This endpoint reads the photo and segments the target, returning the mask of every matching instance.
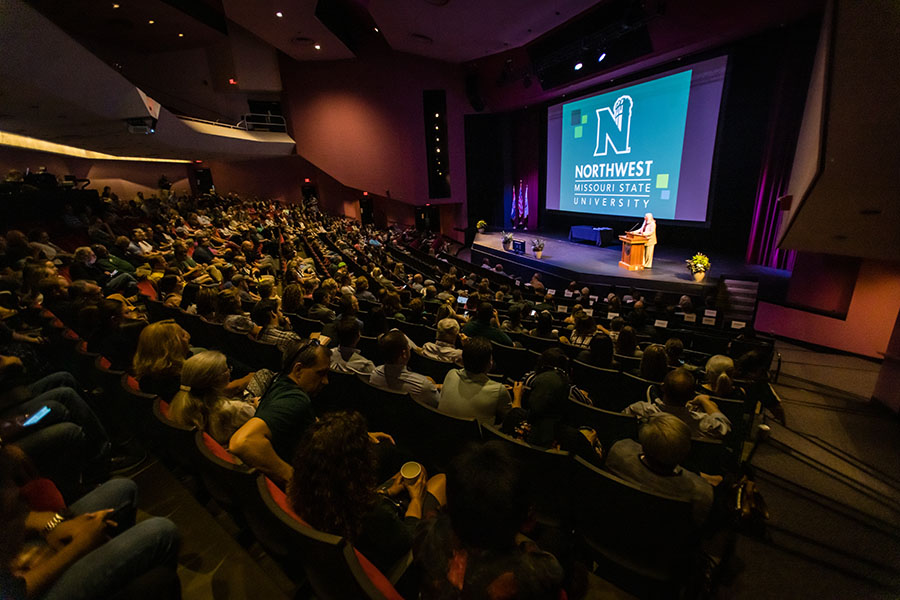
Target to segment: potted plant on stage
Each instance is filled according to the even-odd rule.
[[[542,253],[544,249],[545,242],[540,238],[532,240],[532,250],[534,254],[535,258],[540,259],[542,258]]]
[[[486,221],[482,220],[478,220],[480,221],[477,221],[476,226],[478,233],[484,233],[485,229],[487,225]]]
[[[502,245],[505,251],[510,251],[513,240],[513,233],[504,231],[502,234]]]
[[[692,257],[685,261],[688,269],[692,274],[695,281],[700,283],[704,279],[711,266],[710,262],[707,256],[701,253],[697,253]]]

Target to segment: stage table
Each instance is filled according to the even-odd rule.
[[[607,227],[580,226],[574,225],[570,227],[569,240],[575,242],[588,241],[593,243],[598,246],[605,246],[614,243],[615,238],[613,230]]]

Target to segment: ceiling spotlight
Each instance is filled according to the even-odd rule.
[[[439,116],[439,113],[435,113],[435,118],[439,118],[440,114]]]
[[[275,14],[276,17],[281,18],[283,17],[283,12],[279,11],[278,10]]]
[[[315,50],[321,50],[321,45],[319,44],[315,44],[314,47]]]
[[[602,53],[601,53],[597,60],[599,61],[597,62],[602,62],[606,57],[606,53],[604,52]]]
[[[178,37],[180,38],[183,38],[184,36],[184,34],[182,33],[178,33]]]
[[[152,25],[155,24],[155,21],[151,19],[152,20],[148,20],[148,24]]]
[[[113,5],[112,3],[112,8],[115,9],[116,9],[120,8],[120,4],[116,3],[114,3]]]
[[[578,71],[582,69],[583,67],[583,63],[581,62],[579,62],[575,64],[574,69],[576,71]]]
[[[377,27],[374,27],[374,31],[377,33],[381,32],[379,31],[381,30]]]

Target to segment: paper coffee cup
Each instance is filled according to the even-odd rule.
[[[414,461],[410,461],[402,465],[400,472],[402,478],[407,481],[411,482],[416,480],[422,472],[422,465]]]

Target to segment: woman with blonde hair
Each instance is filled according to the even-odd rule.
[[[169,413],[169,420],[184,426],[195,426],[206,432],[222,445],[226,445],[234,432],[256,414],[256,403],[226,398],[226,388],[229,384],[231,371],[224,354],[214,351],[204,351],[186,360],[183,365],[179,390],[172,401]]]
[[[140,383],[142,391],[156,394],[165,400],[171,400],[178,390],[182,368],[190,353],[190,334],[173,320],[164,320],[146,326],[139,336],[137,348],[133,358],[133,373]]]

